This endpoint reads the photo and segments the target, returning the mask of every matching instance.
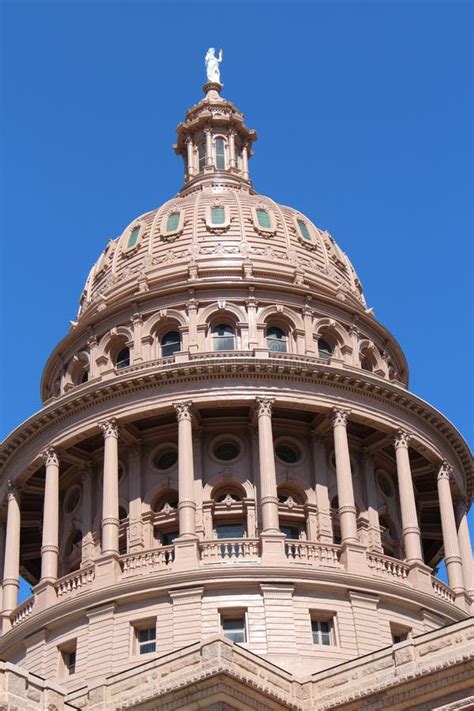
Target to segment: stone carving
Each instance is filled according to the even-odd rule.
[[[442,463],[438,473],[438,479],[446,479],[450,480],[453,476],[454,472],[454,469],[452,465],[446,460],[445,459]]]
[[[224,50],[220,49],[218,58],[215,55],[215,48],[209,48],[206,54],[205,58],[205,62],[208,82],[216,83],[221,84],[220,77],[220,64],[223,58],[223,51]]]
[[[409,442],[411,438],[409,434],[405,430],[399,429],[396,433],[394,439],[394,443],[395,449],[398,449],[399,447],[408,448]]]
[[[98,423],[99,428],[103,431],[104,438],[111,437],[118,438],[118,426],[116,418],[110,418],[112,419],[102,421]]]
[[[257,411],[258,417],[267,416],[271,417],[272,412],[273,400],[269,398],[257,398],[256,402],[257,406]]]
[[[342,426],[347,427],[348,418],[351,410],[340,408],[333,408],[332,413],[332,420],[333,426]]]
[[[46,467],[53,465],[59,466],[59,460],[56,448],[52,446],[47,448],[41,452],[41,456],[45,463]]]
[[[185,420],[192,420],[192,414],[191,410],[192,402],[188,401],[189,402],[176,403],[172,403],[175,410],[178,421]]]

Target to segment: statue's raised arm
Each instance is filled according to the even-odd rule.
[[[222,61],[223,57],[223,51],[224,50],[220,49],[218,58],[216,57],[214,48],[209,48],[207,52],[205,57],[205,61],[207,76],[208,81],[211,82],[221,84],[220,77],[220,69],[219,65]]]

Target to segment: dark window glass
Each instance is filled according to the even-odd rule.
[[[216,524],[216,533],[218,539],[235,538],[244,538],[244,523],[229,523],[227,524]]]
[[[178,451],[174,449],[169,449],[164,451],[158,452],[154,459],[154,463],[157,469],[162,470],[166,470],[171,468],[177,463],[178,459]]]
[[[180,350],[181,346],[180,340],[180,336],[179,332],[175,331],[170,331],[164,335],[161,339],[161,353],[162,357],[167,357],[172,355]]]
[[[168,232],[173,232],[177,230],[179,225],[180,219],[180,213],[178,212],[174,212],[169,215],[167,219],[166,230]]]
[[[88,372],[89,371],[85,370],[82,375],[81,380],[81,384],[86,383],[88,380]]]
[[[277,352],[287,352],[287,336],[285,332],[279,327],[274,326],[268,328],[266,337],[267,341],[267,347],[270,351]]]
[[[212,332],[213,342],[213,348],[215,351],[224,350],[235,350],[235,344],[234,329],[230,326],[223,324],[214,327]]]
[[[219,459],[223,461],[229,461],[237,458],[240,452],[240,447],[236,443],[232,441],[226,442],[221,442],[217,444],[214,448],[214,455]]]
[[[323,339],[319,339],[318,344],[318,354],[319,358],[325,359],[329,359],[331,357],[332,353],[332,349],[329,343]]]
[[[312,628],[313,644],[331,645],[330,634],[330,622],[326,621],[316,620],[312,620],[311,623]]]
[[[242,500],[242,498],[239,494],[232,492],[227,492],[220,494],[216,499],[217,502],[220,503],[226,500],[227,496],[229,496],[232,500],[237,502]]]
[[[225,150],[224,141],[221,137],[215,140],[216,160],[216,168],[219,170],[223,170],[226,168],[225,161]]]
[[[225,212],[224,207],[211,207],[211,221],[213,225],[220,225],[224,224],[225,220]]]
[[[171,545],[172,545],[175,540],[179,535],[179,531],[169,531],[167,532],[163,532],[161,536],[162,540],[162,545],[166,546]]]
[[[271,223],[269,214],[267,210],[260,208],[256,209],[257,218],[259,226],[265,229],[271,229]]]
[[[282,525],[280,528],[281,532],[286,535],[287,538],[293,540],[299,540],[300,536],[300,531],[299,527],[295,526]]]
[[[82,540],[82,532],[78,530],[70,536],[65,552],[67,556],[71,555],[75,548],[79,546]]]
[[[289,464],[292,463],[296,463],[300,458],[300,453],[298,449],[294,446],[287,444],[280,444],[276,446],[275,452],[278,458],[282,461]]]
[[[130,352],[127,346],[119,351],[116,357],[116,362],[115,364],[117,369],[127,368],[130,364]]]
[[[156,651],[156,628],[152,628],[144,629],[139,629],[137,634],[139,649],[139,654],[144,654],[151,653]]]
[[[76,650],[72,650],[65,653],[65,664],[67,668],[68,672],[69,675],[73,675],[75,673],[76,667]]]
[[[366,356],[361,357],[361,368],[371,373],[373,369],[371,360]]]
[[[200,143],[198,147],[198,149],[199,172],[203,172],[206,162],[206,148],[204,143]]]
[[[235,643],[245,643],[246,641],[245,616],[240,617],[230,618],[224,618],[222,621],[222,628],[225,637]]]
[[[127,245],[127,248],[131,248],[135,246],[137,244],[138,238],[140,231],[140,226],[135,226],[132,230],[129,237]]]

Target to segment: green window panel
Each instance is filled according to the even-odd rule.
[[[135,246],[137,244],[138,238],[140,231],[140,226],[135,226],[132,230],[129,237],[127,245],[127,248],[131,248]]]
[[[166,231],[169,232],[173,232],[177,230],[179,225],[180,217],[180,213],[178,212],[174,212],[169,215],[167,220]]]
[[[211,212],[211,221],[213,225],[220,225],[224,224],[225,220],[225,212],[224,207],[212,207]]]
[[[225,153],[224,140],[219,138],[215,140],[216,160],[216,168],[219,170],[223,170],[226,168],[225,161]]]
[[[202,172],[204,169],[206,161],[206,148],[204,143],[200,143],[198,147],[199,172]]]
[[[306,240],[311,241],[311,236],[309,232],[308,228],[306,224],[303,220],[299,219],[298,218],[297,222],[302,238]]]
[[[269,214],[267,210],[260,208],[256,210],[257,218],[259,226],[265,229],[271,229],[271,223]]]

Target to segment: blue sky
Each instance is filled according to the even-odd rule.
[[[259,132],[250,170],[256,189],[307,214],[319,226],[329,230],[352,259],[376,315],[399,339],[410,363],[411,389],[443,412],[472,443],[472,286],[471,3],[453,1],[293,2],[94,2],[2,1],[2,223],[4,239],[2,257],[2,436],[39,408],[39,383],[43,364],[76,315],[79,296],[88,272],[109,238],[117,236],[134,217],[161,204],[180,188],[182,161],[173,154],[174,129],[187,108],[200,99],[205,78],[203,56],[209,46],[224,47],[223,93],[245,112],[248,125]]]

